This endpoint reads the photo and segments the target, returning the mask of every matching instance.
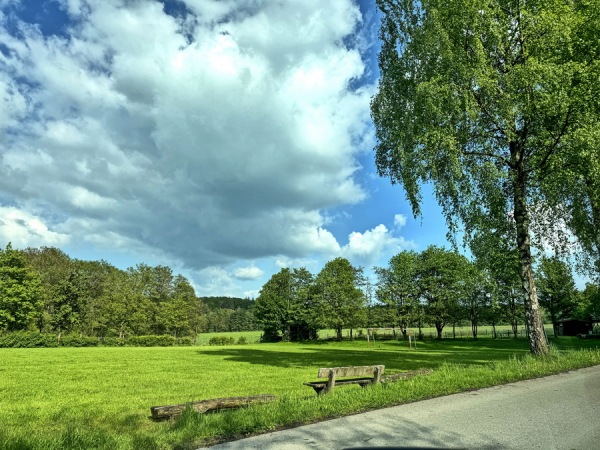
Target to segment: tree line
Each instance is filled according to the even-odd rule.
[[[457,252],[433,245],[421,252],[402,251],[390,259],[387,267],[375,267],[376,283],[372,284],[365,276],[362,268],[353,266],[345,258],[337,258],[327,263],[319,273],[313,276],[306,268],[293,269],[285,268],[273,276],[262,288],[255,304],[254,315],[263,328],[263,339],[269,341],[296,341],[316,338],[319,329],[335,329],[338,340],[342,338],[342,330],[362,328],[392,327],[406,337],[409,329],[417,329],[420,337],[424,326],[435,326],[438,338],[442,338],[443,328],[468,322],[476,339],[479,325],[492,325],[494,334],[497,324],[510,324],[516,337],[519,325],[525,323],[525,296],[520,286],[516,256],[510,265],[510,251],[501,262],[486,258],[473,262]],[[600,298],[598,286],[590,283],[583,292],[577,291],[570,266],[557,257],[542,257],[536,273],[540,301],[556,331],[560,320],[566,318],[600,318]]]
[[[194,336],[202,332],[241,331],[255,329],[256,325],[250,309],[253,302],[248,299],[221,297],[198,298],[191,283],[182,275],[173,273],[172,269],[166,266],[152,266],[140,264],[125,270],[118,269],[105,261],[84,261],[71,258],[59,249],[51,247],[33,248],[18,251],[9,244],[4,250],[0,249],[0,331],[36,330],[42,333],[54,333],[59,336],[71,333],[102,337],[118,337],[150,335]]]
[[[440,339],[445,327],[469,323],[476,338],[479,325],[511,324],[514,334],[525,320],[525,297],[519,283],[518,264],[514,249],[475,251],[474,262],[455,251],[431,245],[422,252],[403,251],[392,257],[386,267],[374,267],[375,283],[366,277],[363,268],[353,266],[346,258],[336,258],[326,263],[320,272],[314,275],[305,268],[286,268],[275,274],[264,284],[256,301],[229,297],[197,297],[191,284],[184,276],[174,274],[170,267],[141,264],[122,271],[105,261],[85,261],[73,259],[57,248],[47,247],[16,250],[9,244],[4,250],[0,249],[0,332],[27,330],[64,335],[76,333],[84,336],[120,338],[151,335],[192,336],[206,332],[263,330],[263,341],[298,341],[316,339],[320,329],[333,329],[340,340],[343,330],[371,327],[392,327],[405,337],[409,329],[421,330],[425,326],[434,326]],[[557,257],[542,257],[536,271],[539,298],[548,319],[557,328],[559,320],[566,318],[600,318],[600,285],[589,283],[582,292],[576,290],[570,266]]]

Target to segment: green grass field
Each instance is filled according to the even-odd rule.
[[[158,348],[86,348],[0,349],[0,449],[108,448],[112,449],[161,448],[191,448],[207,441],[321,419],[459,391],[497,384],[600,363],[600,342],[561,337],[550,358],[540,359],[528,357],[528,342],[524,339],[482,339],[476,341],[465,339],[419,342],[416,350],[403,341],[381,341],[369,346],[366,341],[263,344],[217,347],[202,346]],[[371,387],[363,390],[356,386],[339,388],[326,397],[319,398],[302,382],[314,380],[318,367],[385,364],[386,374],[432,367],[433,374],[387,385]],[[172,404],[217,397],[252,395],[275,394],[279,399],[272,404],[202,416],[190,413],[175,421],[155,422],[149,419],[150,406]]]

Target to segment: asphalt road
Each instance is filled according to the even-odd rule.
[[[370,412],[212,446],[214,450],[252,449],[271,450],[389,448],[405,449],[412,448],[543,449],[600,449],[600,365],[563,374],[468,392]]]

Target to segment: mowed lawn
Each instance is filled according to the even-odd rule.
[[[318,367],[384,364],[388,374],[424,368],[438,368],[450,363],[466,366],[485,366],[494,361],[514,359],[529,354],[526,339],[481,339],[477,340],[452,340],[419,342],[417,349],[409,347],[407,341],[387,341],[369,345],[366,341],[340,342],[320,342],[312,344],[277,343],[216,347],[203,346],[159,348],[86,348],[0,349],[0,448],[170,448],[176,446],[178,424],[171,421],[154,423],[150,418],[150,406],[173,404],[218,397],[273,394],[288,401],[314,401],[314,391],[301,383],[315,379]],[[569,346],[584,346],[582,342],[573,339],[562,341]],[[340,391],[360,390],[358,386],[342,387]]]

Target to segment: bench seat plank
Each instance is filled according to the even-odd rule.
[[[317,377],[320,378],[326,378],[329,376],[329,372],[333,369],[336,373],[336,377],[367,376],[373,376],[376,367],[379,367],[380,371],[380,374],[383,374],[385,365],[378,365],[376,366],[358,366],[346,367],[324,368],[319,369]]]

